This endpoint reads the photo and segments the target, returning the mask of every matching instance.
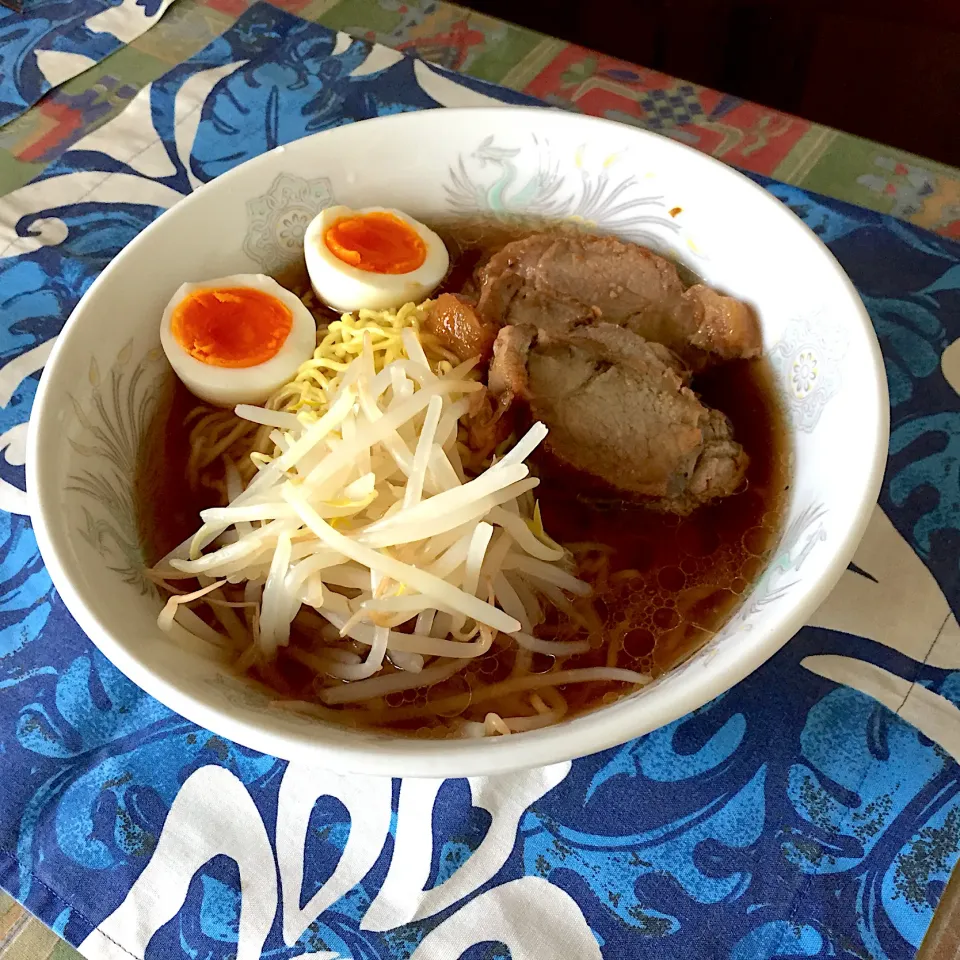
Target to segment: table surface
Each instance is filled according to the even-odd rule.
[[[945,235],[960,239],[960,170],[841,132],[436,0],[274,0],[275,5],[305,18],[418,55],[448,67],[525,92],[555,104],[657,130],[731,163],[782,181],[895,216]],[[122,110],[140,88],[208,44],[246,9],[249,0],[177,0],[158,24],[130,44],[51,93],[26,114],[0,130],[0,196],[31,179],[75,141]]]
[[[442,2],[413,0],[275,0],[275,5],[307,19],[400,49],[453,69],[523,91],[560,106],[657,130],[737,166],[898,217],[941,234],[960,239],[960,170],[878,144]],[[248,8],[247,0],[177,0],[161,21],[143,36],[46,96],[33,108],[0,131],[0,196],[29,181],[81,137],[122,111],[139,89],[208,44]],[[4,894],[0,892],[0,959],[5,960],[67,960],[80,955]],[[950,884],[919,955],[924,960],[960,957],[960,894],[956,875]]]

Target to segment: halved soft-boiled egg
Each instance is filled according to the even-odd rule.
[[[316,347],[316,321],[300,299],[267,275],[235,275],[202,282],[182,284],[166,307],[161,322],[161,345],[177,376],[196,397],[212,404],[229,407],[239,403],[262,403],[278,388],[294,377],[300,365],[311,357]]]
[[[353,210],[343,205],[324,209],[308,226],[304,241],[306,266],[315,292],[326,303],[338,311],[349,312],[364,308],[380,310],[397,308],[408,302],[421,302],[441,283],[449,267],[449,254],[441,238],[426,226],[398,210],[376,207]]]

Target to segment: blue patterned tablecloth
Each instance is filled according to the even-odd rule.
[[[141,35],[158,20],[173,0],[25,0],[21,14],[0,5],[0,127],[22,114],[48,91],[82,72]]]
[[[0,607],[0,883],[89,957],[218,960],[308,956],[365,960],[620,958],[911,958],[923,936],[960,850],[960,635],[955,614],[960,595],[960,246],[888,218],[764,180],[764,184],[824,238],[857,284],[879,333],[890,377],[893,433],[883,496],[855,562],[808,627],[744,683],[694,714],[624,746],[568,764],[496,778],[400,782],[334,775],[259,755],[185,722],[126,680],[83,636],[52,589],[31,533],[22,487],[25,431],[39,371],[67,314],[97,273],[143,227],[195,186],[281,142],[364,117],[455,104],[530,99],[373,47],[259,3],[212,45],[144,90],[121,116],[83,140],[34,182],[0,202],[0,451]]]

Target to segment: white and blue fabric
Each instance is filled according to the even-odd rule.
[[[136,39],[156,23],[173,0],[26,0],[21,14],[0,5],[0,127],[26,111],[47,92],[98,63],[110,54]]]
[[[754,675],[706,707],[648,736],[574,762],[497,778],[398,781],[337,775],[255,753],[198,728],[149,698],[100,655],[61,605],[38,554],[23,492],[24,439],[39,372],[67,315],[91,281],[131,238],[189,191],[250,157],[317,130],[387,113],[527,98],[349,38],[259,3],[210,46],[142,91],[124,113],[74,146],[37,180],[0,201],[0,603],[0,883],[87,956],[104,960],[210,960],[311,957],[362,960],[629,960],[764,960],[775,957],[904,960],[914,957],[960,851],[960,632],[955,615],[960,593],[960,245],[886,217],[765,180],[763,184],[817,231],[856,282],[880,335],[891,386],[892,443],[882,497],[854,563],[809,626]]]

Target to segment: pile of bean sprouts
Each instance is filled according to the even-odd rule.
[[[539,482],[525,461],[548,434],[538,422],[476,475],[465,474],[458,442],[460,423],[483,388],[472,361],[460,363],[420,331],[426,305],[409,304],[397,311],[361,311],[330,324],[310,361],[263,407],[240,405],[230,414],[209,414],[191,439],[219,429],[221,437],[207,448],[226,455],[221,476],[225,505],[201,511],[199,529],[152,568],[153,577],[171,593],[157,622],[175,642],[246,671],[257,664],[270,664],[281,650],[315,673],[314,699],[285,705],[324,716],[347,707],[371,710],[386,723],[425,711],[453,717],[459,705],[520,694],[524,708],[518,717],[487,713],[483,722],[460,719],[455,730],[465,736],[513,733],[557,722],[567,710],[558,686],[592,680],[645,684],[648,676],[609,665],[563,670],[562,658],[587,651],[588,641],[537,638],[545,604],[573,618],[577,599],[590,595],[590,586],[576,577],[571,555],[546,535],[533,493]],[[385,696],[444,684],[497,644],[514,644],[520,656],[511,676],[480,689],[390,710]],[[537,652],[557,658],[553,671],[537,674],[522,669]],[[254,451],[242,462],[229,456],[241,435],[249,439]],[[292,630],[307,626],[312,644],[291,643]],[[175,583],[193,580],[201,586],[181,593]],[[211,615],[203,619],[190,607],[202,603]]]

